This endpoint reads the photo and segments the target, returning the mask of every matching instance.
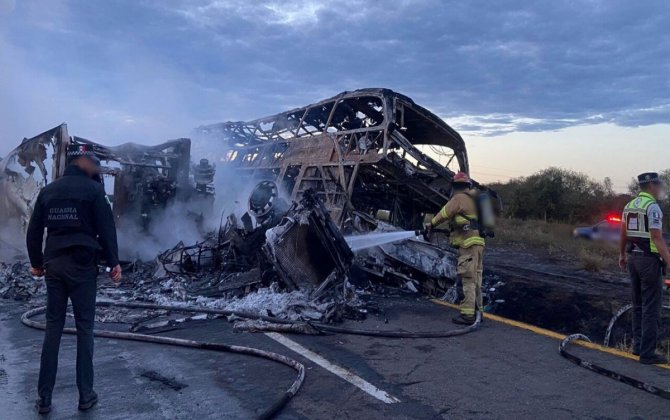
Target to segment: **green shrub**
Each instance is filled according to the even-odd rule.
[[[631,196],[617,194],[613,191],[610,179],[599,182],[589,178],[586,174],[558,168],[549,168],[530,176],[513,179],[506,183],[493,184],[489,186],[501,196],[504,204],[504,216],[509,218],[542,220],[546,222],[579,223],[593,223],[603,218],[609,213],[621,211]]]

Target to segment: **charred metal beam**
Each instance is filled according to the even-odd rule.
[[[465,144],[461,136],[441,119],[405,96],[387,89],[363,89],[351,92],[346,92],[308,106],[247,122],[227,122],[198,128],[202,134],[223,141],[228,148],[224,164],[238,169],[240,176],[258,180],[274,180],[289,193],[291,199],[299,201],[307,189],[312,189],[322,196],[333,218],[341,227],[353,210],[364,210],[355,203],[377,206],[377,210],[386,208],[378,200],[357,196],[385,189],[400,202],[398,206],[402,213],[424,213],[433,211],[449,198],[454,172],[421,151],[417,146],[442,146],[451,150],[452,159],[458,162],[458,170],[468,172],[469,166]],[[419,217],[404,218],[396,215],[395,219],[404,228],[414,228]]]

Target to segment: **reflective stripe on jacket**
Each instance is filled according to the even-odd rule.
[[[624,209],[623,218],[624,227],[626,230],[626,234],[628,239],[628,243],[637,245],[641,250],[657,254],[658,250],[655,244],[651,239],[651,234],[649,229],[648,212],[649,207],[657,202],[655,198],[650,194],[642,191],[639,195],[629,202]]]
[[[451,245],[455,247],[468,248],[474,245],[485,246],[485,240],[480,235],[476,227],[477,217],[476,205],[473,197],[474,191],[470,190],[456,192],[445,206],[440,210],[440,214],[444,222],[448,223],[451,232],[450,239]],[[438,221],[436,216],[433,220],[433,224]]]

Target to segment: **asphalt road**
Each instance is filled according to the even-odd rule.
[[[278,418],[285,419],[324,419],[543,418],[670,418],[670,402],[576,366],[557,355],[558,340],[490,320],[486,321],[481,330],[462,337],[443,339],[388,339],[341,335],[319,336],[281,336],[282,344],[265,334],[235,333],[225,320],[191,322],[186,329],[169,332],[163,335],[259,347],[293,357],[307,365],[307,375],[303,387]],[[273,402],[293,381],[295,374],[290,368],[253,357],[106,339],[96,339],[96,389],[100,397],[100,404],[86,415],[77,412],[77,394],[74,375],[75,338],[67,335],[62,342],[59,376],[50,419],[239,419],[252,418]],[[39,419],[33,410],[42,332],[20,325],[19,315],[25,308],[19,303],[0,301],[0,419]],[[421,298],[393,297],[381,301],[381,313],[363,322],[349,322],[351,327],[434,331],[453,329],[450,319],[456,312]],[[587,349],[576,349],[581,356],[670,389],[670,370],[640,365],[633,361]],[[179,391],[142,375],[152,372],[188,385]],[[300,355],[285,346],[300,347]],[[343,376],[338,367],[347,370]]]

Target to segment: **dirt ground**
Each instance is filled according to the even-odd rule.
[[[585,269],[579,250],[580,246],[595,246],[585,241],[573,239],[568,252],[550,251],[541,246],[530,246],[499,241],[490,241],[485,257],[485,279],[487,284],[497,286],[494,295],[499,302],[492,305],[489,312],[566,334],[583,333],[596,342],[602,343],[610,320],[620,308],[630,303],[630,284],[627,274],[617,267],[616,253],[612,254],[605,265],[596,273]],[[613,342],[612,346],[625,348],[630,336],[630,317],[624,316],[616,324],[615,333],[620,342]],[[664,328],[661,349],[668,351],[669,330]],[[670,311],[664,310],[664,326],[670,322]]]

